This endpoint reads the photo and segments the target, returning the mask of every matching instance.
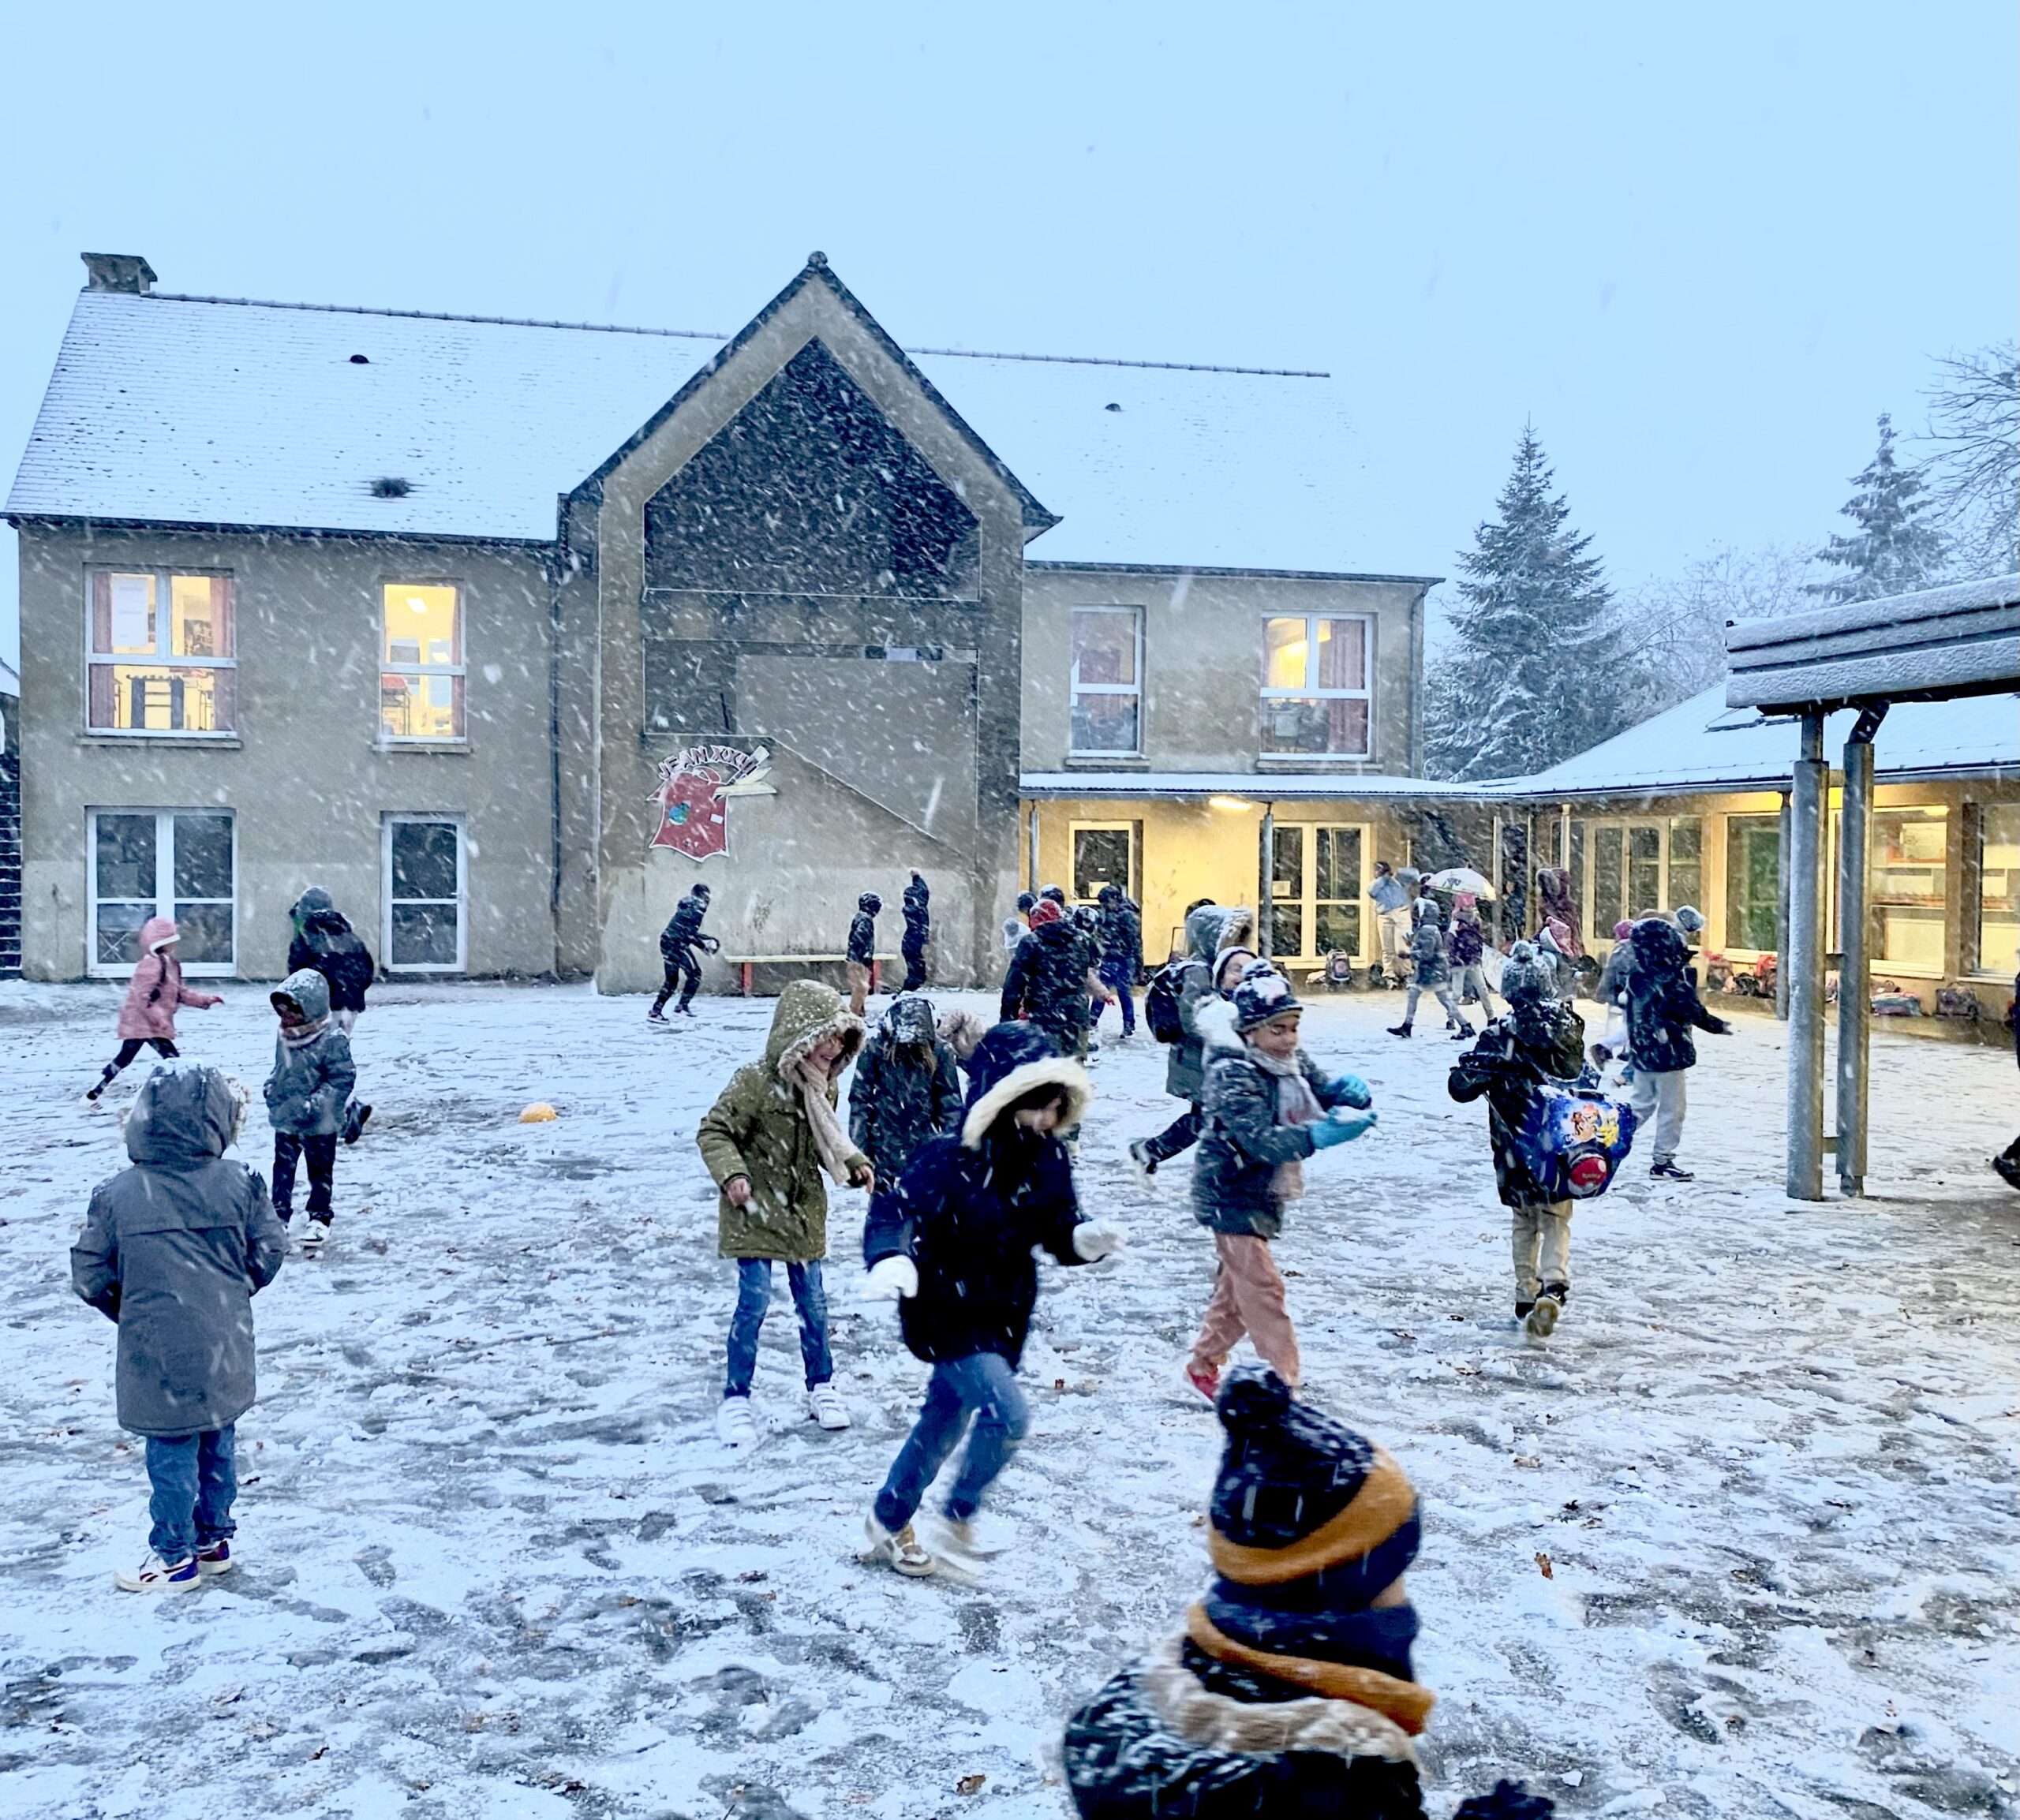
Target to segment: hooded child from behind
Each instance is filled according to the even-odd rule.
[[[1042,895],[1031,911],[1030,933],[1012,955],[1000,996],[999,1020],[1004,1022],[1025,1018],[1042,1032],[1060,1054],[1079,1058],[1084,1054],[1090,1024],[1090,992],[1094,990],[1095,947],[1084,930],[1050,898]]]
[[[855,1145],[870,1160],[877,1179],[864,1228],[865,1258],[881,1258],[891,1248],[885,1239],[900,1220],[896,1186],[913,1156],[927,1139],[958,1130],[964,1104],[963,1082],[955,1052],[938,1035],[933,1003],[916,992],[896,997],[860,1054],[850,1086],[850,1130]]]
[[[258,1175],[223,1154],[235,1140],[243,1111],[243,1094],[222,1071],[179,1061],[156,1068],[143,1084],[126,1123],[125,1138],[132,1166],[95,1190],[84,1227],[71,1254],[73,1287],[80,1298],[118,1323],[117,1415],[122,1427],[148,1437],[147,1462],[154,1489],[150,1557],[136,1573],[118,1576],[124,1590],[174,1590],[230,1564],[233,1425],[253,1403],[256,1389],[251,1298],[279,1273],[286,1244]]]
[[[356,1015],[365,1010],[367,993],[375,978],[373,957],[347,920],[335,907],[330,892],[313,885],[304,890],[290,911],[294,929],[286,963],[290,974],[307,969],[322,974],[329,986],[331,1012]]]

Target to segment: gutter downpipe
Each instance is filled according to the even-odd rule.
[[[1793,1200],[1820,1201],[1823,1198],[1824,925],[1821,861],[1827,766],[1824,757],[1824,715],[1820,707],[1808,706],[1801,715],[1801,755],[1794,766],[1790,817],[1790,850],[1788,995],[1790,1025],[1788,1045],[1786,1194]]]
[[[1874,739],[1890,704],[1883,701],[1865,706],[1845,744],[1840,837],[1839,921],[1841,949],[1836,1084],[1836,1168],[1842,1194],[1849,1198],[1862,1197],[1868,1153],[1872,929],[1868,892],[1872,839],[1871,813],[1875,764]]]

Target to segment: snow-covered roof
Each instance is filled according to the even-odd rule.
[[[1728,709],[1722,683],[1554,767],[1524,779],[1499,780],[1487,787],[1498,794],[1551,798],[1772,788],[1787,785],[1799,750],[1799,725],[1790,719],[1764,719],[1755,709]],[[1880,779],[1992,773],[2020,776],[2020,702],[2011,695],[1895,704],[1880,728],[1875,746],[1875,772]],[[1857,716],[1848,709],[1828,717],[1825,753],[1835,761]]]
[[[1260,772],[1226,773],[1180,772],[1027,772],[1020,775],[1020,790],[1027,797],[1135,797],[1199,798],[1229,796],[1255,801],[1329,798],[1479,798],[1483,786],[1378,775]]]
[[[6,509],[9,514],[541,541],[556,536],[557,503],[702,368],[724,344],[716,336],[88,290],[80,293]],[[1350,447],[1344,398],[1329,379],[945,353],[912,354],[915,364],[1024,485],[1062,520],[1031,551],[1049,560],[1348,571]],[[398,496],[374,496],[383,480],[406,484]]]

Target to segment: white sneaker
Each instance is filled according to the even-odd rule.
[[[929,1577],[936,1571],[937,1564],[933,1557],[920,1545],[910,1523],[896,1532],[889,1531],[878,1520],[872,1512],[866,1519],[865,1530],[868,1546],[866,1558],[887,1564],[902,1576],[916,1578]]]
[[[331,1221],[310,1215],[305,1221],[301,1239],[301,1247],[304,1253],[312,1254],[320,1250],[330,1234]]]
[[[189,1590],[200,1584],[201,1576],[197,1561],[193,1556],[177,1564],[166,1563],[152,1551],[136,1570],[115,1571],[115,1583],[119,1590],[137,1593],[174,1592]]]
[[[840,1392],[830,1381],[814,1385],[807,1395],[807,1415],[825,1430],[834,1431],[849,1429],[852,1420]]]
[[[758,1438],[758,1428],[749,1396],[725,1396],[719,1408],[716,1421],[716,1437],[725,1446],[739,1450],[754,1446]]]

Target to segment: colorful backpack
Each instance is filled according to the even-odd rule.
[[[1179,1013],[1180,996],[1188,967],[1196,963],[1188,959],[1171,961],[1159,968],[1151,977],[1144,1001],[1144,1018],[1153,1037],[1160,1043],[1174,1044],[1184,1040],[1184,1030]]]
[[[1556,1198],[1578,1200],[1596,1197],[1612,1185],[1619,1164],[1630,1149],[1637,1120],[1631,1107],[1596,1092],[1543,1084],[1532,1090],[1528,1111],[1515,1136],[1516,1144],[1532,1175]]]

